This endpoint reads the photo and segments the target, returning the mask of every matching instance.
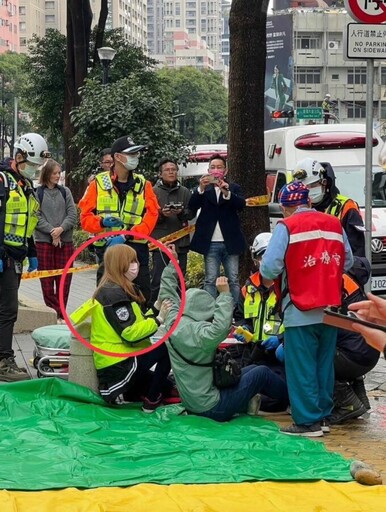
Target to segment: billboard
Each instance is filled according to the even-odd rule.
[[[282,15],[268,16],[266,33],[267,41],[266,69],[265,80],[265,115],[264,124],[265,130],[287,126],[293,123],[293,119],[287,118],[272,119],[272,111],[293,110],[294,103],[292,94],[293,92],[294,67],[293,62],[293,19],[291,14],[284,14]]]

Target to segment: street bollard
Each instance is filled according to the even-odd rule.
[[[93,356],[93,351],[78,340],[76,337],[72,336],[70,343],[69,374],[68,381],[87,387],[98,394],[98,381]],[[91,324],[86,321],[76,325],[77,332],[85,339],[89,340]]]

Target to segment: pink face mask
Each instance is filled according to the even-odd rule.
[[[139,271],[139,266],[137,262],[132,262],[134,263],[130,263],[128,271],[124,274],[126,278],[130,281],[134,281],[137,276]]]

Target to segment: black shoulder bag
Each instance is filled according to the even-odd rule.
[[[188,364],[201,367],[212,367],[213,371],[213,381],[215,386],[220,389],[231,387],[237,385],[241,378],[241,368],[239,364],[226,349],[217,352],[212,362],[208,363],[197,363],[186,358],[178,351],[169,338],[169,343],[180,358]]]

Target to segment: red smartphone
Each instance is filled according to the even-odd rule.
[[[361,319],[352,311],[348,311],[348,314],[343,314],[330,308],[326,308],[324,311],[323,323],[329,325],[348,330],[353,331],[353,324],[358,323],[371,328],[379,330],[386,333],[386,327],[370,322]]]

